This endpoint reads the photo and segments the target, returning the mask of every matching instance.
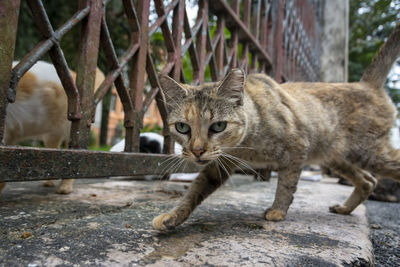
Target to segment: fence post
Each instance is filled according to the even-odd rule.
[[[207,0],[200,0],[199,3],[198,17],[200,17],[203,19],[201,29],[198,33],[196,37],[196,45],[197,51],[199,58],[199,67],[200,71],[199,78],[199,82],[200,84],[204,82],[204,75],[206,68],[205,64],[206,46],[207,35],[208,19],[208,7],[209,1]]]
[[[281,0],[279,1],[273,1],[272,12],[273,16],[272,20],[274,24],[273,33],[273,44],[274,50],[273,48],[274,53],[273,62],[275,68],[273,68],[273,75],[275,79],[278,83],[282,82],[282,72],[283,42],[283,26],[284,12],[285,0]]]
[[[70,148],[88,148],[90,137],[90,127],[92,122],[94,97],[93,97],[99,45],[101,21],[103,12],[103,0],[79,0],[79,9],[89,4],[90,10],[89,16],[82,21],[81,41],[80,40],[76,82],[80,96],[80,102],[82,113],[81,119],[72,121],[71,129]]]
[[[0,3],[0,68],[0,144],[2,143],[4,132],[6,112],[6,108],[8,103],[7,97],[8,93],[13,59],[14,55],[15,44],[17,29],[19,13],[20,4],[20,0],[2,0]]]
[[[140,131],[142,127],[143,115],[142,109],[143,107],[143,97],[145,82],[145,77],[148,46],[148,28],[149,16],[150,0],[145,0],[141,1],[137,1],[137,13],[140,29],[136,32],[131,33],[133,38],[140,43],[140,48],[133,58],[130,76],[130,95],[133,102],[134,114],[134,124],[132,129],[127,129],[125,149],[126,152],[139,152],[140,146]]]

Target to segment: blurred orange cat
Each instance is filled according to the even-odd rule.
[[[42,61],[38,61],[21,79],[18,85],[15,103],[12,103],[7,106],[7,114],[6,118],[4,138],[3,142],[7,145],[15,145],[19,142],[26,140],[36,140],[44,142],[45,147],[50,148],[59,148],[63,141],[69,141],[69,136],[71,123],[67,118],[67,96],[55,69],[52,64]],[[57,193],[64,194],[68,194],[72,192],[73,188],[73,179],[63,179],[56,190]],[[95,81],[95,89],[104,81],[104,74],[97,67]],[[43,186],[54,186],[54,181],[44,181]],[[4,187],[6,183],[0,183],[0,192]],[[71,71],[71,74],[75,81],[76,76],[75,72]],[[18,62],[13,63],[15,66]]]

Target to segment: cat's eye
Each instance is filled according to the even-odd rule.
[[[227,123],[226,121],[221,121],[219,122],[213,123],[210,127],[210,131],[215,132],[213,133],[218,133],[224,131],[226,129]]]
[[[175,123],[175,127],[178,132],[182,134],[186,134],[190,132],[190,126],[188,124],[180,122],[176,122],[178,123]]]

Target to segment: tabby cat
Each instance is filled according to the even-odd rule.
[[[366,70],[360,82],[352,83],[293,83],[279,84],[265,74],[251,74],[246,77],[241,69],[232,69],[222,82],[193,86],[179,83],[166,76],[160,76],[160,83],[165,96],[168,110],[168,124],[171,134],[183,148],[183,158],[205,166],[177,207],[167,213],[157,216],[153,221],[153,229],[164,230],[173,228],[184,222],[195,208],[209,195],[225,182],[237,164],[248,164],[256,168],[270,168],[278,171],[278,183],[274,203],[265,211],[265,219],[271,221],[280,221],[284,219],[292,202],[302,168],[306,164],[324,164],[353,183],[355,189],[344,204],[331,206],[329,211],[341,214],[349,214],[368,197],[378,183],[375,177],[388,177],[400,181],[400,150],[396,150],[391,147],[389,134],[396,117],[396,109],[383,88],[386,77],[393,63],[400,55],[400,25],[399,23],[371,64]]]

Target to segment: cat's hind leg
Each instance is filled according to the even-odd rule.
[[[293,194],[296,192],[298,180],[300,179],[301,169],[300,167],[298,168],[293,168],[279,171],[278,176],[278,183],[275,195],[274,201],[271,207],[266,210],[265,215],[265,219],[269,221],[279,221],[284,220],[285,217],[294,197]]]
[[[68,194],[72,192],[73,190],[74,180],[72,179],[62,179],[58,186],[56,190],[56,193],[61,194]],[[45,147],[50,148],[58,148],[60,147],[63,140],[62,133],[60,133],[60,134],[52,136],[52,135],[47,136],[44,141]],[[53,180],[47,180],[42,183],[43,186],[50,187],[54,187],[55,185]]]
[[[389,178],[394,180],[400,182],[400,150],[396,149],[389,148],[387,153],[371,157],[365,167],[369,171],[381,178]]]
[[[329,207],[329,210],[334,213],[345,214],[350,214],[359,204],[363,203],[372,192],[376,186],[377,181],[369,172],[365,171],[358,167],[346,162],[342,162],[329,165],[329,168],[333,170],[333,172],[338,174],[343,177],[349,180],[355,187],[349,198],[345,202],[344,204],[340,204]]]
[[[5,182],[0,182],[0,194],[4,188],[6,184]]]
[[[226,181],[233,170],[233,165],[220,159],[223,163],[223,167],[215,162],[208,165],[204,168],[196,179],[192,183],[188,191],[178,205],[178,206],[171,210],[170,212],[162,214],[153,219],[152,225],[155,230],[166,230],[171,229],[183,223],[189,216],[192,212],[201,202],[218,188]]]

